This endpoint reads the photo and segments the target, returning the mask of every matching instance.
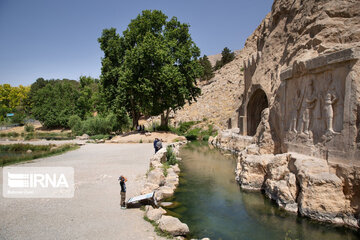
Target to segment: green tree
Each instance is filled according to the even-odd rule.
[[[81,76],[79,80],[80,80],[80,82],[79,97],[77,101],[77,105],[79,116],[83,119],[87,116],[92,115],[92,113],[97,111],[96,107],[98,103],[98,96],[97,94],[99,90],[97,80],[93,78],[84,76]]]
[[[25,87],[21,85],[17,87],[13,87],[9,84],[2,84],[4,85],[0,85],[0,120],[4,120],[6,113],[15,113],[15,117],[12,117],[12,122],[17,123],[23,123],[23,119],[25,118],[25,114],[24,110],[28,97],[30,89],[29,87]]]
[[[230,50],[229,48],[225,47],[222,52],[222,56],[221,60],[216,61],[216,63],[214,67],[214,70],[217,70],[221,68],[226,64],[232,61],[235,57],[235,53]]]
[[[214,77],[213,69],[212,68],[211,64],[207,56],[205,54],[199,61],[203,68],[203,73],[200,78],[201,81],[205,80],[209,80]]]
[[[221,60],[223,64],[224,65],[232,61],[233,59],[234,61],[235,56],[234,52],[231,52],[231,50],[229,48],[225,47],[222,52],[222,58]]]
[[[35,118],[41,122],[44,126],[49,128],[60,127],[67,127],[69,118],[72,115],[78,114],[77,101],[79,97],[79,92],[76,86],[77,81],[73,82],[68,80],[60,81],[53,80],[48,82],[45,86],[41,88],[36,91],[32,98],[32,102],[33,106],[32,111]]]
[[[195,101],[201,90],[196,87],[196,79],[202,72],[202,68],[197,59],[201,52],[190,37],[188,24],[182,24],[174,17],[167,21],[168,16],[157,10],[145,10],[134,19],[130,23],[122,36],[116,33],[116,28],[104,29],[102,35],[98,40],[101,48],[104,52],[104,58],[102,59],[101,90],[106,102],[107,107],[116,113],[114,109],[126,110],[132,118],[134,128],[137,124],[141,114],[154,115],[162,114],[162,126],[167,125],[170,111],[175,111],[180,108],[187,102]]]

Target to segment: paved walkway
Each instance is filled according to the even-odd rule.
[[[86,144],[79,149],[57,156],[37,160],[19,165],[24,166],[51,166],[75,167],[75,196],[71,199],[12,199],[0,197],[0,239],[119,239],[128,240],[164,239],[157,236],[151,224],[143,220],[143,212],[138,209],[121,210],[119,204],[119,185],[117,180],[119,175],[123,174],[128,178],[127,187],[127,199],[138,194],[145,179],[144,177],[148,169],[149,159],[153,152],[152,144]],[[0,186],[2,192],[2,169],[0,169]]]

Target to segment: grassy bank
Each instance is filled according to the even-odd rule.
[[[3,133],[5,132],[0,132],[0,138],[2,138],[12,140],[22,139],[25,140],[39,139],[52,140],[70,140],[75,139],[75,135],[74,137],[71,132],[62,133],[48,132],[24,132],[20,133],[16,132],[11,132]]]
[[[74,144],[66,144],[58,146],[53,144],[45,145],[18,144],[10,144],[8,145],[0,145],[0,166],[4,166],[24,161],[56,155],[67,152],[67,151],[74,150],[80,148]]]

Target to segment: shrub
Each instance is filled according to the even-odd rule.
[[[71,129],[74,134],[77,135],[82,135],[83,133],[83,129],[82,122],[80,117],[76,115],[71,115],[68,122],[68,125]]]
[[[34,126],[30,124],[26,124],[24,128],[25,132],[34,132]]]
[[[167,150],[166,154],[167,162],[169,165],[174,165],[178,163],[177,158],[176,160],[176,156],[173,151],[171,146],[167,146]]]
[[[200,135],[200,133],[201,129],[199,128],[195,128],[190,130],[185,134],[186,139],[189,140],[197,140]]]

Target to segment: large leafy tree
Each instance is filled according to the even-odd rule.
[[[13,117],[13,120],[16,119],[21,121],[15,123],[21,123],[24,117],[25,117],[24,108],[25,108],[28,97],[29,91],[30,91],[30,87],[25,87],[21,85],[17,87],[13,87],[9,84],[2,84],[4,85],[0,85],[0,120],[4,120],[6,113],[15,113],[15,117]]]
[[[64,80],[60,81],[54,80],[50,80],[41,88],[36,91],[32,97],[32,112],[35,118],[42,122],[44,126],[49,128],[58,127],[67,127],[69,117],[79,113],[77,105],[77,100],[79,99],[78,82],[74,81]]]
[[[133,126],[136,126],[141,114],[154,115],[162,115],[162,125],[167,125],[170,111],[175,111],[183,106],[187,102],[194,101],[201,91],[196,85],[196,78],[202,74],[202,68],[197,59],[201,52],[190,37],[188,24],[180,23],[175,16],[168,21],[168,17],[159,10],[145,10],[134,19],[130,23],[122,36],[116,33],[116,28],[104,29],[102,35],[98,40],[101,48],[104,52],[104,57],[102,61],[102,73],[100,79],[102,93],[107,103],[107,107],[111,109],[125,109],[133,119]]]

